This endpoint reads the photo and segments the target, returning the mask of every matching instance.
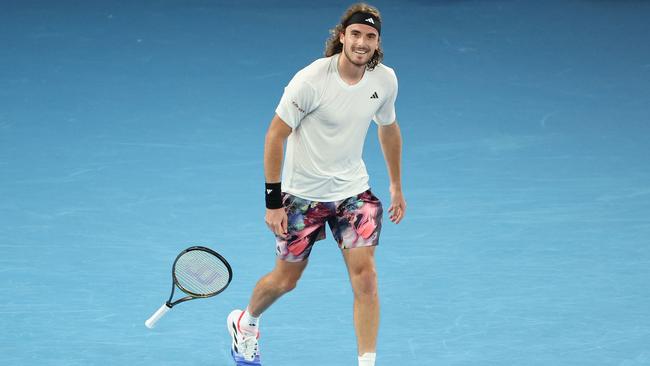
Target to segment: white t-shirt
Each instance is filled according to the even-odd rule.
[[[331,202],[354,196],[369,189],[369,178],[362,157],[363,146],[371,119],[381,126],[393,123],[396,118],[394,103],[396,99],[398,86],[396,75],[392,69],[382,64],[377,65],[373,71],[365,71],[362,79],[356,85],[349,85],[340,78],[337,66],[339,54],[319,59],[298,72],[288,84],[276,110],[277,115],[293,129],[288,138],[282,175],[282,190],[303,199],[322,202]]]

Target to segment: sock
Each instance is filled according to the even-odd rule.
[[[253,335],[258,336],[259,321],[259,317],[254,317],[249,313],[248,308],[243,313],[239,321],[239,327],[242,332],[246,335]]]
[[[375,366],[376,353],[364,353],[364,354],[358,357],[359,366]]]

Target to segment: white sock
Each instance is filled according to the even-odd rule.
[[[364,353],[364,354],[358,357],[359,366],[375,366],[376,353]]]
[[[247,307],[239,323],[239,327],[242,332],[247,335],[257,335],[259,326],[259,317],[253,317],[249,312]]]

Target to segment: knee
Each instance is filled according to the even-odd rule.
[[[298,280],[299,279],[285,279],[280,282],[280,291],[283,293],[287,293],[291,291],[296,288]]]
[[[278,276],[278,278],[274,281],[276,290],[282,294],[287,293],[291,291],[296,288],[298,281],[300,277],[298,276]]]
[[[351,274],[351,280],[354,293],[356,297],[365,298],[372,298],[376,297],[378,292],[377,279],[376,271],[372,268],[366,268]]]
[[[278,260],[276,266],[272,272],[266,277],[268,286],[270,287],[279,295],[292,291],[296,287],[306,265],[307,261],[295,263],[285,262]]]

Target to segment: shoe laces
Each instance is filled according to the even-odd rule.
[[[256,336],[244,336],[241,342],[241,353],[247,361],[253,361],[258,353],[258,342]]]

